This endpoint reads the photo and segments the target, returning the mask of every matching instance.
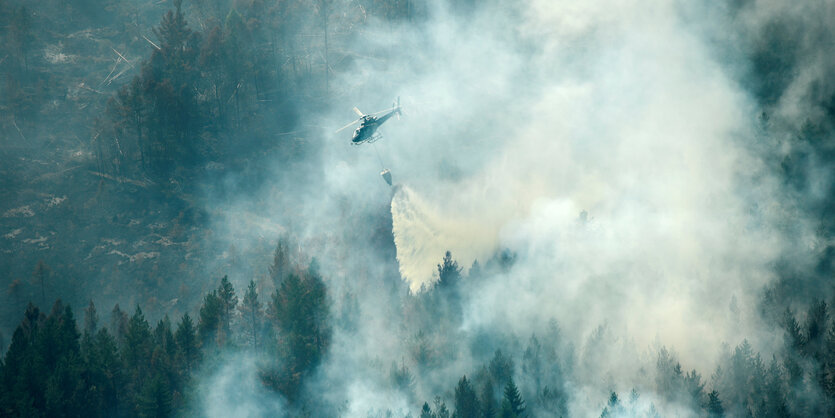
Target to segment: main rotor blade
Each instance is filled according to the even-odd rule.
[[[369,115],[374,116],[392,111],[398,109],[395,107],[387,109],[385,109],[371,114]]]
[[[359,116],[361,117],[365,115],[356,107],[353,107],[353,111]]]
[[[390,108],[386,109],[370,114],[370,115],[375,116],[380,114],[389,112],[394,111],[400,109],[402,109],[402,107],[399,103],[394,106]]]
[[[358,120],[355,120],[341,128],[335,131],[335,133],[337,133],[357,123],[360,119],[356,119]]]

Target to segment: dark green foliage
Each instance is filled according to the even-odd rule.
[[[253,279],[249,284],[246,292],[241,303],[238,307],[241,317],[241,333],[245,339],[245,343],[254,350],[258,350],[259,344],[263,344],[263,337],[264,314],[261,304],[258,299],[255,283]]]
[[[280,391],[291,400],[295,400],[305,376],[318,366],[329,347],[331,335],[327,290],[323,281],[319,274],[314,259],[306,272],[302,275],[291,273],[283,279],[279,287],[273,295],[269,308],[269,316],[278,335],[279,343],[277,349],[283,363],[280,371],[274,371],[267,376],[268,383]]]
[[[480,408],[477,396],[474,389],[465,375],[460,379],[455,391],[455,411],[454,416],[458,418],[476,418],[480,416]]]
[[[453,259],[450,251],[447,251],[444,256],[442,264],[437,264],[438,280],[436,287],[444,291],[455,291],[457,288],[462,278],[462,273],[461,275],[462,268],[458,266],[458,262]]]
[[[434,417],[439,418],[450,418],[450,413],[444,401],[439,397],[434,398],[434,406],[435,412]]]
[[[88,334],[95,334],[97,330],[98,326],[98,317],[95,306],[91,299],[88,307],[84,311],[85,314],[84,319],[84,326],[83,331]]]
[[[827,304],[823,301],[817,300],[811,303],[806,317],[804,346],[806,355],[811,357],[819,361],[822,360],[823,351],[829,317]]]
[[[420,418],[433,418],[434,416],[428,403],[424,402],[422,409],[421,408]]]
[[[414,377],[409,369],[406,366],[404,361],[399,366],[395,363],[392,364],[389,375],[392,387],[405,393],[411,393],[412,387],[414,383]]]
[[[198,341],[196,333],[197,331],[189,315],[184,314],[178,326],[175,337],[177,348],[178,363],[183,367],[185,372],[189,373],[200,359],[200,353]]]
[[[203,303],[200,309],[197,334],[202,346],[207,347],[220,345],[224,342],[226,337],[223,333],[224,329],[222,326],[222,317],[224,310],[223,304],[216,291],[212,291],[204,297]]]
[[[484,385],[481,394],[480,405],[481,403],[481,416],[485,418],[493,418],[497,416],[499,412],[495,397],[495,390],[492,383],[489,379]]]
[[[269,275],[277,289],[282,282],[293,269],[291,258],[291,249],[287,239],[282,237],[277,242],[273,255],[273,261],[269,268]]]
[[[171,416],[172,412],[172,397],[170,388],[167,384],[165,379],[157,373],[150,382],[145,385],[138,400],[138,416],[159,418]]]
[[[507,382],[504,388],[503,411],[503,416],[505,409],[509,410],[514,417],[523,417],[526,409],[525,402],[522,398],[520,393],[512,377],[510,377]]]
[[[85,397],[88,411],[97,416],[115,416],[119,410],[120,402],[125,398],[123,369],[118,347],[115,341],[106,329],[101,329],[93,336],[89,334],[85,334],[82,345],[83,358],[85,371],[83,377],[88,391]]]
[[[185,315],[175,338],[167,317],[159,321],[152,331],[139,306],[125,325],[123,344],[119,344],[105,328],[93,333],[86,331],[80,336],[71,308],[57,301],[49,315],[44,317],[35,306],[30,304],[0,365],[0,416],[82,416],[99,417],[122,416],[172,416],[183,408],[183,394],[191,375],[188,368],[197,366],[199,355],[191,320]],[[193,354],[187,355],[184,347],[189,347]],[[185,362],[189,357],[192,364]]]
[[[496,349],[494,355],[489,364],[488,370],[491,377],[495,384],[501,387],[504,386],[512,380],[512,376],[514,372],[514,364],[512,359],[504,355],[500,349]]]
[[[231,324],[233,315],[237,309],[238,300],[233,287],[229,281],[227,276],[224,276],[217,290],[217,295],[220,301],[222,307],[221,318],[219,326],[222,330],[224,335],[231,335]]]
[[[121,310],[118,304],[116,304],[111,312],[110,328],[109,329],[110,333],[116,340],[118,345],[121,346],[124,342],[128,327],[128,317],[126,313]]]
[[[223,276],[217,289],[211,292],[205,296],[199,313],[198,332],[198,336],[201,343],[204,347],[222,348],[229,343],[232,332],[231,328],[233,315],[236,312],[238,300],[233,287],[229,281],[227,276]]]
[[[724,417],[724,409],[722,403],[716,390],[712,390],[708,395],[708,401],[706,409],[707,413],[710,418],[720,418]]]
[[[607,405],[604,408],[601,414],[601,418],[611,418],[620,416],[624,413],[624,409],[622,404],[619,399],[616,392],[611,392]]]

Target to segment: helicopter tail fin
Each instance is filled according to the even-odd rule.
[[[400,103],[400,96],[398,96],[396,100],[393,104],[394,112],[395,110],[398,120],[400,120],[400,117],[402,114]]]

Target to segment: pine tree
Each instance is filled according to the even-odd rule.
[[[607,405],[602,412],[600,418],[613,418],[621,416],[623,413],[623,408],[618,397],[616,392],[612,391]]]
[[[497,407],[495,398],[494,387],[492,381],[488,379],[485,383],[482,389],[481,401],[482,409],[482,417],[487,418],[495,418],[499,412]]]
[[[234,288],[229,281],[227,276],[224,276],[217,290],[217,294],[222,306],[222,313],[220,326],[222,329],[223,335],[225,335],[227,340],[231,337],[232,330],[231,326],[232,318],[237,309],[238,299],[235,293]]]
[[[434,418],[435,416],[432,412],[427,402],[424,402],[423,406],[421,410],[420,418]]]
[[[519,417],[523,416],[526,408],[525,403],[511,375],[504,389],[504,402],[505,400],[514,416]]]
[[[331,333],[330,316],[327,295],[327,289],[317,270],[316,263],[314,259],[304,276],[292,273],[287,276],[273,295],[269,308],[270,318],[280,338],[279,352],[286,353],[286,359],[281,372],[274,373],[270,383],[293,401],[299,390],[302,379],[319,364],[330,344]]]
[[[166,315],[163,319],[158,322],[153,332],[154,347],[152,352],[151,361],[151,375],[158,375],[163,378],[172,390],[176,389],[180,380],[179,375],[176,365],[177,346],[171,328],[170,318]]]
[[[149,365],[151,352],[153,344],[150,327],[144,316],[141,308],[137,305],[134,315],[130,318],[125,339],[125,346],[122,351],[126,366],[130,369],[137,371],[146,369]]]
[[[514,372],[514,363],[511,357],[505,356],[501,350],[497,349],[494,353],[494,355],[489,363],[488,370],[491,377],[494,382],[499,385],[504,385],[511,380]]]
[[[765,395],[767,399],[764,406],[765,411],[761,415],[765,417],[786,417],[790,415],[784,393],[782,372],[775,356],[773,357],[767,373],[766,390]]]
[[[169,417],[172,413],[172,403],[171,390],[166,381],[162,376],[158,374],[147,384],[143,388],[141,394],[138,398],[137,403],[137,407],[138,415],[142,417]]]
[[[260,333],[263,325],[263,310],[259,301],[254,280],[251,280],[243,299],[238,308],[240,312],[243,325],[243,332],[248,338],[248,343],[253,350],[258,350],[260,339]]]
[[[120,401],[125,397],[122,393],[125,385],[121,360],[116,342],[106,329],[101,329],[93,336],[86,334],[83,352],[86,386],[86,396],[89,405],[94,405],[94,410],[100,411],[100,416],[118,416]]]
[[[446,251],[442,264],[437,264],[438,277],[439,277],[437,285],[440,289],[456,289],[460,282],[462,277],[461,273],[462,269],[452,257],[450,251]]]
[[[701,380],[701,375],[694,369],[686,374],[683,379],[683,386],[688,396],[689,406],[695,410],[699,408],[703,404],[704,392],[703,390],[705,385]]]
[[[290,246],[286,238],[283,237],[278,240],[273,256],[273,261],[269,268],[269,273],[275,287],[278,289],[282,281],[292,272],[291,251]]]
[[[84,311],[85,315],[84,320],[84,333],[90,335],[95,335],[97,331],[98,321],[98,316],[94,304],[91,299],[88,306]]]
[[[807,314],[805,327],[805,352],[814,359],[820,361],[822,358],[822,351],[826,335],[827,327],[829,321],[828,308],[826,303],[822,300],[812,301]]]
[[[433,402],[435,407],[435,417],[440,418],[450,418],[450,413],[444,401],[438,396],[436,396]]]
[[[128,323],[128,315],[120,309],[119,304],[116,304],[111,312],[110,325],[109,329],[110,333],[115,339],[117,343],[120,347],[123,346],[126,333],[127,333]]]
[[[709,418],[720,418],[724,417],[724,409],[722,403],[716,390],[712,390],[708,395],[708,401],[707,405],[706,410],[708,414]]]
[[[460,379],[455,391],[455,417],[460,418],[478,418],[480,411],[480,409],[477,397],[475,392],[466,376],[464,376]]]
[[[137,306],[134,314],[129,320],[123,346],[121,351],[126,373],[127,385],[126,391],[129,395],[131,408],[138,408],[140,400],[140,395],[144,389],[150,374],[151,358],[153,347],[153,342],[150,327],[140,307]]]
[[[197,330],[197,334],[202,347],[217,347],[225,340],[221,334],[223,330],[222,321],[224,306],[216,291],[212,291],[205,296],[204,300],[199,312],[199,318]]]
[[[199,347],[195,327],[190,317],[186,312],[183,316],[178,326],[175,336],[179,361],[183,368],[186,374],[191,372],[199,359],[200,355]]]
[[[154,32],[158,39],[160,48],[153,50],[150,60],[143,66],[141,74],[144,100],[149,110],[146,121],[154,142],[152,149],[156,167],[163,176],[173,169],[175,163],[179,165],[197,162],[203,153],[197,141],[200,128],[203,120],[198,101],[198,84],[201,79],[197,66],[197,60],[199,48],[199,36],[189,28],[181,8],[182,0],[174,0],[175,10],[168,11]]]
[[[0,411],[11,416],[30,416],[37,415],[37,411],[44,405],[44,395],[45,377],[48,371],[36,354],[35,346],[41,325],[45,321],[37,307],[30,302],[24,314],[24,319],[14,332],[11,343],[4,360],[0,365],[1,377],[3,382],[2,387],[7,388],[8,392],[0,396]]]
[[[788,347],[791,351],[798,351],[802,349],[805,344],[804,338],[801,332],[800,327],[794,315],[788,307],[783,316],[783,326],[788,336],[786,340]]]
[[[410,370],[406,366],[404,361],[399,367],[395,362],[393,362],[390,369],[390,374],[389,374],[391,383],[394,388],[405,393],[411,393],[412,386],[414,383],[414,378]]]

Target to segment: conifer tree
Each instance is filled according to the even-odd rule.
[[[505,356],[501,350],[497,348],[489,364],[488,369],[490,376],[497,385],[504,385],[510,381],[514,372],[514,363],[511,357]]]
[[[84,333],[92,336],[96,334],[98,325],[98,316],[94,304],[91,299],[87,307],[84,312],[85,313],[84,322]]]
[[[195,327],[190,317],[187,312],[182,318],[175,334],[175,339],[177,343],[177,351],[180,363],[183,367],[186,374],[190,373],[195,366],[200,356],[199,347]]]
[[[251,280],[247,288],[247,290],[241,303],[238,308],[240,312],[243,325],[243,334],[247,337],[247,342],[254,350],[258,350],[259,344],[262,337],[260,335],[263,324],[263,310],[258,298],[255,281]]]
[[[515,417],[521,417],[526,408],[525,403],[511,375],[504,389],[504,400],[510,408],[510,410]]]
[[[499,412],[496,403],[494,391],[494,387],[492,381],[488,379],[485,383],[482,389],[481,400],[481,406],[482,412],[481,416],[485,418],[495,418]]]
[[[708,401],[706,409],[708,414],[709,418],[724,418],[724,409],[722,403],[716,390],[712,390],[708,395]]]
[[[235,294],[234,288],[229,281],[227,276],[224,276],[217,290],[217,295],[222,306],[221,319],[219,325],[222,329],[223,334],[228,340],[231,335],[232,331],[231,325],[232,318],[235,313],[238,302],[238,298]]]
[[[601,414],[601,418],[613,418],[621,416],[623,412],[623,408],[618,397],[616,392],[611,392],[609,400],[606,407],[605,407]]]
[[[118,415],[120,402],[124,397],[125,384],[123,374],[122,363],[116,342],[105,328],[98,330],[95,336],[85,335],[83,354],[88,403],[94,405],[93,409],[101,411],[100,416],[113,416]]]
[[[269,308],[271,320],[280,338],[277,351],[285,356],[283,370],[272,374],[271,384],[292,400],[296,397],[303,378],[319,364],[330,344],[331,332],[330,316],[327,298],[327,289],[318,272],[317,264],[314,258],[304,276],[292,273],[287,276],[273,295]]]
[[[138,407],[139,397],[144,389],[150,374],[151,357],[153,348],[153,342],[150,327],[140,307],[137,306],[134,314],[129,320],[123,346],[121,351],[126,373],[127,383],[126,391],[129,395],[131,406],[135,411]]]
[[[126,313],[121,310],[119,304],[117,303],[111,312],[110,325],[109,329],[111,336],[113,336],[120,348],[124,343],[124,339],[127,332],[128,324],[128,317]]]
[[[437,264],[438,279],[439,277],[437,286],[441,289],[455,289],[459,284],[462,277],[461,273],[462,269],[452,257],[450,251],[446,251],[442,264]]]
[[[137,411],[139,416],[146,417],[169,417],[172,413],[172,401],[171,390],[166,381],[161,375],[158,374],[153,377],[149,383],[144,386],[137,402]]]
[[[278,289],[281,283],[292,271],[291,252],[290,246],[286,238],[283,237],[278,240],[273,256],[273,261],[269,268],[269,273],[274,286]]]
[[[464,376],[460,379],[455,391],[455,417],[460,418],[479,418],[480,408],[475,391],[466,376]]]
[[[205,295],[204,300],[199,312],[199,319],[197,331],[198,337],[202,347],[216,347],[224,340],[220,335],[223,329],[222,325],[222,319],[224,307],[223,303],[217,294],[216,290]]]
[[[420,418],[433,418],[434,416],[428,403],[424,401],[424,403],[421,410]]]

